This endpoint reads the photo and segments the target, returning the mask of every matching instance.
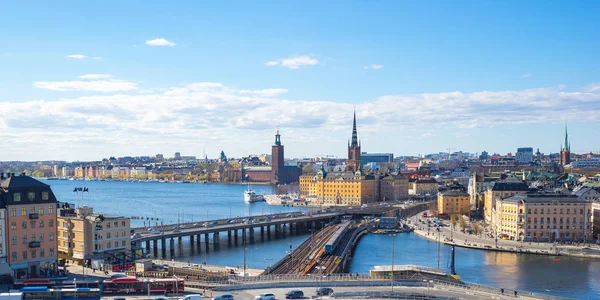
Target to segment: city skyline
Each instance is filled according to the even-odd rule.
[[[400,156],[461,150],[468,152],[514,153],[518,147],[532,147],[546,153],[558,153],[567,120],[574,154],[600,150],[590,133],[600,130],[600,80],[597,75],[599,42],[591,38],[600,24],[593,14],[599,3],[439,3],[358,3],[342,6],[342,2],[294,4],[288,3],[260,3],[232,5],[186,2],[168,8],[156,3],[119,3],[120,10],[111,9],[117,2],[96,3],[63,2],[52,4],[39,2],[31,8],[18,3],[8,3],[0,16],[0,26],[12,29],[1,32],[0,71],[0,139],[0,160],[96,160],[103,157],[178,153],[201,156],[205,148],[210,158],[223,150],[233,158],[268,152],[276,126],[280,124],[287,157],[345,156],[345,143],[351,131],[352,112],[355,107],[363,152],[390,152]]]

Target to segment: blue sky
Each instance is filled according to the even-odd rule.
[[[517,147],[531,146],[547,153],[559,149],[565,120],[569,120],[572,149],[577,152],[598,151],[600,147],[591,136],[600,129],[600,75],[599,2],[517,1],[354,1],[253,1],[179,1],[175,2],[135,1],[58,2],[32,1],[4,3],[0,16],[0,139],[15,141],[0,144],[0,160],[95,159],[112,155],[147,155],[179,151],[186,155],[201,155],[204,149],[214,158],[222,148],[230,157],[268,152],[275,126],[280,123],[287,156],[345,155],[353,107],[357,108],[359,131],[364,151],[412,155],[456,149],[466,151],[515,152]]]

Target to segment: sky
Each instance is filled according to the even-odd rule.
[[[346,156],[352,125],[352,114],[355,109],[363,152],[385,152],[400,156],[452,151],[514,153],[518,147],[534,147],[545,153],[559,152],[567,121],[572,152],[600,151],[596,136],[600,129],[600,22],[598,1],[60,1],[8,1],[0,8],[0,160],[98,160],[105,157],[163,154],[170,158],[177,151],[184,155],[217,157],[222,149],[230,158],[270,152],[278,125],[287,157]]]

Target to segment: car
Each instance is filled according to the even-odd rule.
[[[128,277],[126,274],[122,274],[119,273],[111,275],[111,280],[113,279],[120,278],[124,278]]]
[[[229,220],[228,223],[232,224],[237,222],[237,220]]]
[[[212,298],[212,300],[234,300],[234,296],[230,294],[221,294],[223,295],[219,295]]]
[[[198,226],[198,223],[194,223],[193,226]]]
[[[333,293],[333,289],[328,287],[321,287],[316,290],[317,297],[318,296],[327,296]]]
[[[202,294],[193,294],[189,295],[184,296],[186,297],[181,298],[181,300],[201,300],[202,298]],[[164,299],[166,300],[166,298],[161,298],[159,299]]]
[[[294,216],[290,213],[289,213],[285,216],[287,217],[291,217]]]
[[[179,229],[185,229],[186,227],[186,226],[182,224],[182,225],[179,226]]]
[[[285,298],[288,299],[297,299],[305,297],[303,291],[299,290],[293,290],[291,291],[290,291],[285,294]]]
[[[126,298],[122,298],[121,297],[117,298],[113,298],[113,300],[126,300]]]
[[[275,300],[275,295],[272,293],[261,293],[261,294],[254,297],[255,300]]]
[[[177,233],[182,232],[180,230],[176,229],[177,230],[173,230],[173,233]]]
[[[210,227],[213,225],[209,222],[206,222],[202,225],[205,227]]]

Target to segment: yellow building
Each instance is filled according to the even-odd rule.
[[[557,194],[521,194],[496,201],[497,218],[493,219],[492,228],[499,238],[523,241],[580,241],[592,239],[591,201],[579,200],[577,196]]]
[[[528,185],[523,181],[519,180],[515,178],[503,179],[505,180],[496,181],[493,186],[486,191],[484,198],[484,212],[485,222],[489,224],[493,222],[495,212],[496,200],[512,196],[519,194],[524,194],[530,191]]]
[[[59,209],[57,218],[58,230],[58,247],[59,257],[80,263],[84,260],[98,260],[102,263],[112,263],[116,260],[129,252],[131,247],[130,234],[130,219],[125,217],[107,216],[94,213],[93,208],[84,206],[76,209],[69,204],[65,204]]]
[[[438,213],[441,214],[454,215],[452,214],[469,215],[470,213],[470,196],[466,191],[465,187],[456,182],[451,183],[445,190],[438,193]]]
[[[352,206],[366,204],[364,203],[379,201],[379,180],[373,175],[364,175],[359,171],[355,173],[347,172],[327,173],[323,168],[315,175],[306,175],[300,176],[300,195],[313,204],[332,206],[338,205],[343,206]]]

